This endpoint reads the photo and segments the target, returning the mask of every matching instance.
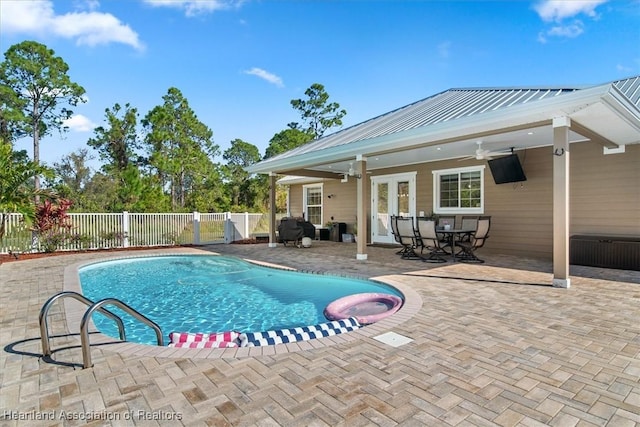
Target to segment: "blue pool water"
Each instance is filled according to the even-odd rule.
[[[83,294],[94,302],[106,298],[118,298],[160,325],[166,341],[169,332],[216,332],[233,330],[243,332],[252,332],[311,325],[327,321],[323,314],[324,308],[334,300],[354,293],[381,292],[402,296],[397,289],[379,282],[327,275],[296,272],[258,266],[236,258],[212,255],[187,255],[134,258],[91,264],[80,269],[79,273]],[[113,306],[104,306],[124,319],[127,341],[156,345],[156,337],[152,329]],[[109,336],[118,337],[118,330],[115,322],[96,312],[92,317],[99,330]]]

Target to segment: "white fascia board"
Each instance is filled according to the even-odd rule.
[[[326,179],[315,177],[303,177],[297,176],[289,175],[285,176],[276,182],[280,185],[301,184],[310,183],[322,182]]]
[[[613,90],[603,96],[603,101],[610,109],[615,111],[621,119],[625,121],[639,132],[640,132],[640,110],[637,106],[630,102],[628,98],[623,95],[615,86],[611,86]]]
[[[499,134],[501,129],[506,129],[549,121],[558,116],[568,116],[592,104],[600,102],[611,93],[612,84],[606,84],[535,102],[531,104],[523,104],[474,116],[417,128],[405,131],[318,150],[297,156],[286,157],[278,160],[261,162],[246,168],[251,173],[266,173],[281,170],[312,167],[321,164],[354,158],[358,155],[369,156],[384,152],[410,149],[412,146],[433,144],[439,141],[462,140],[474,135],[493,132]]]

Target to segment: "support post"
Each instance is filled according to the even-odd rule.
[[[270,202],[269,219],[269,242],[268,246],[271,248],[277,247],[276,230],[276,174],[270,171],[269,176],[269,198]]]
[[[570,117],[558,117],[553,119],[553,220],[553,287],[570,288],[569,265],[569,237],[570,228],[569,172],[570,162],[569,133],[571,122]]]
[[[367,203],[369,199],[367,196],[368,184],[366,169],[367,159],[361,155],[356,156],[356,166],[357,174],[360,178],[357,181],[357,251],[356,260],[367,260],[368,256],[367,251],[367,231],[368,227],[367,220]]]

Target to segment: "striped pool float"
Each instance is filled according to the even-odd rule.
[[[240,334],[239,332],[231,331],[225,332],[208,334],[200,333],[189,333],[173,332],[169,334],[170,343],[167,345],[170,347],[195,348],[217,348],[238,347]]]
[[[354,317],[310,326],[250,333],[243,333],[239,335],[240,347],[249,347],[280,344],[306,340],[336,335],[342,333],[352,331],[361,327],[357,319]]]

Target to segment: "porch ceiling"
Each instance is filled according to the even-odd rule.
[[[477,164],[486,160],[467,159],[467,157],[474,155],[477,148],[478,141],[482,141],[482,148],[495,153],[509,154],[512,149],[516,152],[527,149],[547,146],[551,146],[553,141],[553,129],[550,125],[532,128],[462,140],[402,150],[398,149],[392,151],[364,153],[367,161],[367,170],[371,171],[413,164],[453,159],[459,159],[462,166]],[[306,168],[301,168],[294,170],[280,171],[284,174],[303,176],[310,176],[340,179],[350,168],[355,159],[351,158],[337,161],[332,161]],[[585,137],[575,132],[570,132],[570,139],[572,143],[589,141]],[[324,175],[317,174],[318,171],[329,173]]]

